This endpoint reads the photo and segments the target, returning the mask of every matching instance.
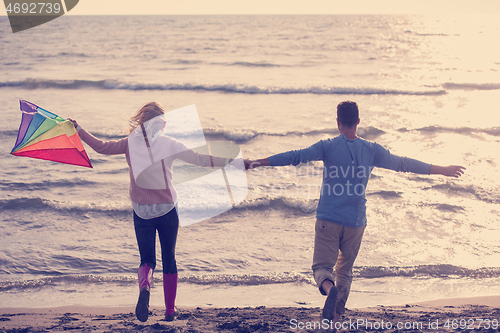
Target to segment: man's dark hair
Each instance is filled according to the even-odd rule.
[[[352,101],[345,101],[338,104],[337,109],[337,118],[342,125],[350,128],[356,125],[359,119],[359,112],[358,107],[356,103]]]

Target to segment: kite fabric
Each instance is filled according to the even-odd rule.
[[[82,143],[72,122],[61,117],[25,100],[20,100],[20,108],[22,112],[22,118],[16,142],[11,154],[17,156],[23,156],[92,168],[90,160],[86,153]]]

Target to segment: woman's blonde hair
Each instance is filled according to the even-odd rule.
[[[156,117],[165,113],[163,107],[158,103],[153,101],[145,104],[140,108],[136,114],[129,119],[130,128],[129,130],[130,134],[135,128]]]

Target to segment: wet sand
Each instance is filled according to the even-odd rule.
[[[165,322],[164,317],[164,309],[152,307],[149,320],[143,324],[136,319],[132,307],[96,307],[68,306],[56,308],[0,308],[0,332],[56,332],[61,331],[80,332],[218,332],[314,332],[331,326],[320,318],[320,308],[297,307],[274,307],[196,308],[181,308],[178,318],[173,322]],[[455,332],[459,331],[476,332],[498,332],[500,316],[500,296],[440,300],[397,306],[379,306],[360,309],[347,309],[337,326],[339,332],[368,332],[373,331],[396,332]]]

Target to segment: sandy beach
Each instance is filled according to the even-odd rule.
[[[0,308],[0,332],[55,332],[60,331],[83,332],[236,332],[311,332],[329,326],[320,320],[320,309],[301,307],[272,307],[194,308],[180,308],[179,317],[173,322],[165,322],[163,316],[163,309],[156,307],[151,309],[150,317],[146,323],[138,322],[131,307],[96,307],[69,306],[54,308]],[[338,327],[340,332],[367,332],[372,331],[399,332],[447,332],[458,331],[498,332],[500,315],[500,296],[438,300],[398,306],[380,306],[356,309],[348,309],[342,317]]]

